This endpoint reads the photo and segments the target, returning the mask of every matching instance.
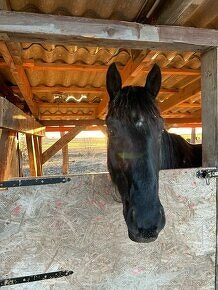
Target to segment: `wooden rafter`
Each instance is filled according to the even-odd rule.
[[[64,119],[66,120],[44,120],[40,121],[43,126],[85,126],[85,127],[93,125],[105,125],[105,121],[100,119],[82,120],[68,120]]]
[[[19,88],[19,89],[23,96],[30,110],[34,116],[38,116],[38,112],[37,105],[32,101],[33,97],[30,85],[28,79],[22,66],[21,63],[22,62],[20,57],[11,55],[11,54],[7,45],[2,41],[0,41],[0,51],[5,61],[9,66],[10,71],[16,82]]]
[[[51,63],[37,62],[31,61],[27,60],[29,61],[24,61],[22,65],[24,69],[26,69],[32,71],[74,71],[93,72],[104,73],[107,71],[108,67],[107,65],[93,65],[83,64],[77,65],[79,64],[69,64]],[[162,75],[168,75],[195,76],[200,75],[200,69],[193,69],[179,68],[181,69],[173,68],[162,68],[161,71],[162,71]],[[148,73],[151,67],[145,66],[142,63],[143,67],[136,73],[143,74]],[[0,60],[0,68],[7,68],[8,64],[3,61]],[[126,67],[118,66],[119,71],[122,72],[122,70]]]
[[[206,50],[210,47],[218,46],[218,31],[209,29],[203,29],[190,27],[168,26],[159,26],[145,25],[137,23],[126,22],[96,19],[89,19],[77,17],[72,17],[57,15],[51,15],[28,13],[20,12],[0,11],[0,39],[7,39],[11,41],[16,41],[56,43],[68,44],[73,43],[77,45],[117,47],[141,49],[145,49],[149,48],[167,50],[171,49],[176,50]]]
[[[38,86],[36,87],[31,87],[32,93],[69,93],[88,94],[99,94],[106,93],[106,88],[104,87],[95,88],[93,87],[83,87],[85,88],[74,86],[67,87],[61,86],[56,86],[52,87],[48,86]],[[178,92],[178,89],[173,89],[161,88],[160,93],[166,93],[164,94],[170,93],[174,93]],[[20,92],[19,87],[15,86],[10,87],[12,88],[13,92],[18,93]]]
[[[186,124],[187,128],[188,126],[188,124],[201,124],[201,118],[199,117],[191,117],[189,118],[171,118],[167,119],[169,118],[164,119],[164,120],[167,125],[169,124],[173,125],[172,124],[176,125],[177,124]]]
[[[57,141],[50,147],[45,151],[42,154],[42,164],[43,164],[47,161],[53,156],[67,144],[80,132],[86,127],[80,126],[77,127],[73,128],[72,130],[65,134]]]
[[[176,113],[168,112],[170,113],[166,113],[161,115],[164,119],[168,119],[173,118],[171,119],[180,118],[189,118],[193,116],[193,113],[182,113],[178,112],[180,113]],[[195,117],[197,113],[195,111],[194,115],[195,113]],[[198,112],[200,111],[199,109]]]
[[[160,110],[162,114],[163,114],[168,111],[173,109],[173,108],[178,106],[182,103],[188,102],[192,97],[199,93],[200,93],[201,87],[201,82],[199,77],[197,80],[196,80],[179,91],[179,92],[176,96],[172,96],[168,99],[164,101],[165,102],[159,104]]]

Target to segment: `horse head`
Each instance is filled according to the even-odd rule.
[[[114,63],[108,68],[106,81],[108,94],[110,98],[106,120],[108,131],[108,150],[107,159],[109,172],[113,181],[117,186],[122,199],[123,207],[123,213],[128,229],[129,238],[136,242],[151,242],[155,240],[165,224],[165,214],[158,195],[158,176],[161,164],[161,137],[163,130],[163,121],[157,108],[155,100],[161,85],[161,75],[160,68],[155,64],[147,76],[145,87],[133,86],[122,87],[121,77]]]

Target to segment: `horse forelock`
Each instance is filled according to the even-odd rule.
[[[160,114],[155,102],[151,96],[146,91],[143,87],[132,86],[128,86],[123,88],[109,104],[108,117],[109,116],[127,124],[137,127],[144,124],[148,125],[152,123],[152,120],[155,120],[156,118],[160,118]]]

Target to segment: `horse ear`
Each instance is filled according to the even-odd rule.
[[[112,63],[109,67],[107,72],[106,81],[107,90],[110,97],[112,100],[115,97],[118,92],[122,87],[122,82],[120,74],[116,67],[115,63]]]
[[[145,87],[150,93],[155,99],[160,89],[161,85],[161,72],[159,66],[156,64],[155,63],[153,67],[148,74],[146,81]]]

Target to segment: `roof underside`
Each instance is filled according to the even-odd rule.
[[[154,62],[159,64],[162,70],[162,86],[158,98],[159,107],[169,126],[199,126],[201,122],[200,64],[200,54],[192,51],[179,52],[175,51],[135,50],[121,48],[87,47],[72,45],[42,44],[35,43],[16,43],[8,46],[8,51],[12,57],[19,57],[19,65],[27,77],[27,81],[31,89],[33,104],[37,106],[39,112],[38,116],[39,120],[81,120],[104,119],[107,109],[108,97],[105,88],[105,75],[108,67],[111,63],[116,62],[123,78],[124,85],[143,85],[148,72]],[[137,0],[133,1],[117,0],[106,1],[88,0],[73,1],[67,0],[48,1],[38,0],[11,0],[5,2],[1,8],[6,10],[85,17],[94,18],[120,20],[157,24],[168,24],[209,28],[218,28],[218,2],[213,0],[183,1],[171,1]],[[0,50],[0,73],[4,82],[19,99],[24,103],[23,91],[16,76],[5,61],[5,54]]]

